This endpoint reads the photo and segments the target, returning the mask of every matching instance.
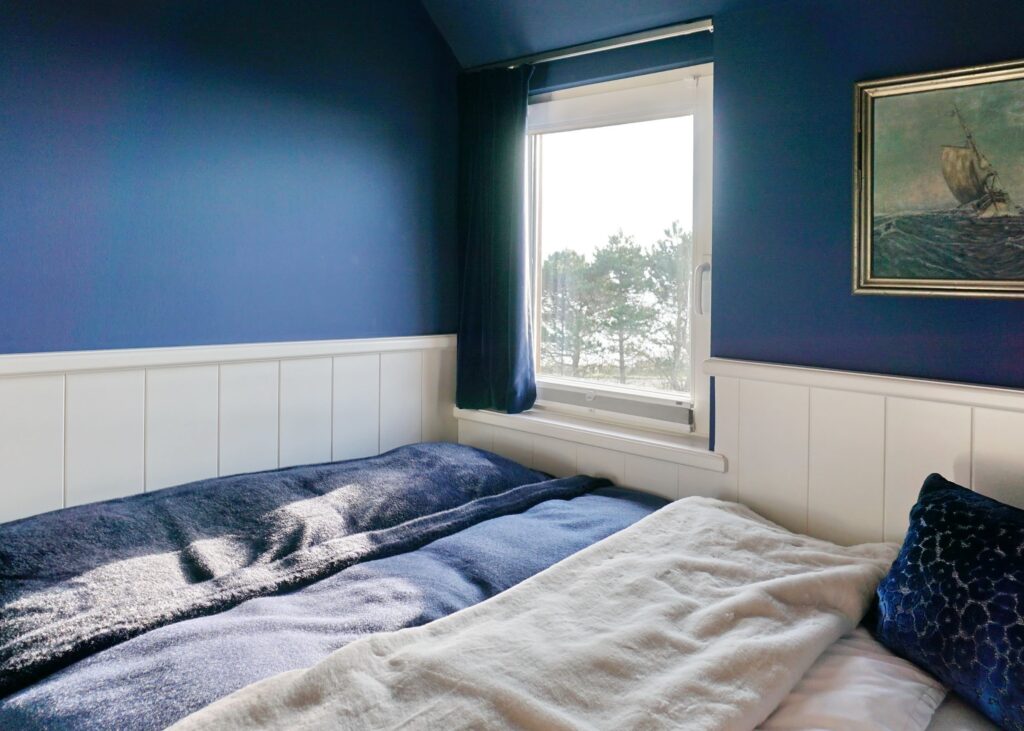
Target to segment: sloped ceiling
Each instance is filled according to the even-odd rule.
[[[711,16],[759,0],[420,0],[464,68],[669,24]]]

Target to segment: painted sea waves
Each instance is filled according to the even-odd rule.
[[[982,280],[1024,280],[1024,216],[1014,215],[980,219],[974,212],[965,210],[941,211],[875,216],[873,231],[872,269],[874,276],[884,278]]]

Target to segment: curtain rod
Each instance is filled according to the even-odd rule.
[[[714,28],[712,19],[694,21],[664,26],[647,30],[539,53],[481,65],[465,69],[469,72],[503,68],[512,68],[526,64],[536,64],[571,58],[588,54],[703,32],[713,32]]]

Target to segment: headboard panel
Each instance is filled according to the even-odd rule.
[[[910,511],[925,476],[933,472],[1009,504],[1024,507],[1024,391],[780,365],[713,359],[706,366],[716,378],[716,450],[728,457],[730,490],[734,498],[791,529],[844,543],[902,539]]]
[[[457,426],[452,414],[454,402],[455,338],[450,336],[419,337],[0,356],[0,522],[63,507],[155,489],[206,477],[377,454],[409,442],[456,439]]]

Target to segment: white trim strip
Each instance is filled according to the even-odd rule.
[[[455,407],[454,414],[457,419],[510,429],[567,441],[721,473],[726,471],[726,458],[722,455],[708,450],[706,440],[691,436],[677,436],[592,422],[553,414],[529,412],[512,415],[493,411],[462,409]]]
[[[1024,412],[1024,391],[1015,389],[894,376],[769,363],[718,358],[712,358],[704,362],[705,372],[713,376],[823,388],[946,403]]]
[[[102,370],[116,370],[202,364],[278,360],[323,356],[454,348],[456,344],[456,335],[433,335],[404,337],[286,342],[128,349],[0,355],[0,376],[15,376]]]

